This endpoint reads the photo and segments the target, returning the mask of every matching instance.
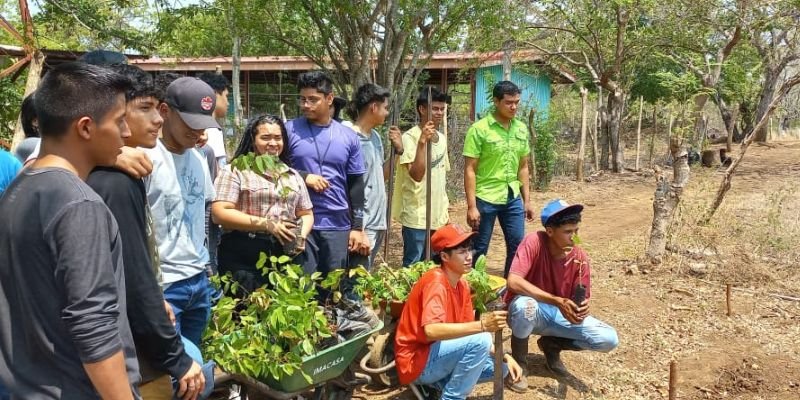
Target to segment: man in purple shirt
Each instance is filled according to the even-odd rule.
[[[311,246],[309,253],[309,267],[324,274],[335,269],[365,264],[370,247],[363,228],[365,180],[364,175],[366,171],[358,136],[353,130],[332,119],[330,113],[334,98],[332,80],[319,70],[301,74],[298,81],[299,96],[298,102],[304,116],[287,122],[292,165],[303,175],[309,190],[314,212],[314,227],[307,241]]]

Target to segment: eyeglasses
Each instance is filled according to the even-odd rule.
[[[303,106],[301,105],[307,104],[311,106],[314,106],[318,104],[322,99],[323,98],[315,97],[311,97],[307,98],[302,96],[297,98],[298,105]]]

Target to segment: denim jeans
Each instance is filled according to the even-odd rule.
[[[306,253],[308,257],[307,268],[307,273],[319,272],[325,275],[332,270],[341,269],[347,269],[352,266],[362,265],[366,266],[368,257],[348,252],[350,230],[330,231],[312,230],[307,240],[307,246],[311,246],[313,250]],[[357,278],[343,275],[340,282],[340,290],[345,297],[352,300],[360,300],[353,290]],[[321,299],[329,297],[330,293],[323,289],[319,289]]]
[[[412,264],[423,260],[424,256],[426,236],[426,229],[418,229],[402,226],[403,252],[403,259],[402,263],[403,267],[407,267]],[[435,232],[435,230],[431,230],[431,237]],[[434,255],[432,252],[431,257]]]
[[[207,399],[213,391],[214,387],[214,371],[215,365],[214,361],[210,361],[204,363],[200,349],[193,343],[183,336],[182,340],[186,354],[201,366],[202,372],[205,379],[205,389],[199,394],[198,399]],[[173,388],[176,395],[179,388],[177,380],[173,378]]]
[[[504,205],[491,204],[480,199],[476,199],[478,211],[480,212],[480,221],[478,231],[474,241],[475,256],[473,262],[477,261],[478,257],[487,253],[496,219],[498,219],[505,238],[506,248],[506,256],[503,276],[507,278],[511,263],[518,247],[524,237],[525,212],[523,203],[520,196],[514,197],[509,187],[509,201]]]
[[[185,279],[171,283],[164,291],[164,299],[172,306],[176,321],[176,331],[181,335],[199,347],[210,316],[209,282],[206,273],[202,272]]]
[[[374,264],[377,256],[381,248],[384,243],[386,231],[384,230],[378,230],[364,229],[371,246],[370,254],[367,261],[367,265],[363,265],[366,269],[371,271]]]
[[[589,315],[581,324],[573,324],[566,320],[556,306],[544,303],[540,303],[530,297],[520,295],[514,298],[509,307],[509,322],[514,338],[526,338],[532,334],[544,336],[552,336],[573,339],[575,345],[583,349],[602,352],[609,352],[618,346],[618,336],[615,329],[603,322]]]
[[[414,383],[433,386],[442,391],[441,400],[447,400],[464,399],[470,394],[477,383],[491,380],[494,375],[494,361],[490,354],[492,343],[492,336],[488,333],[481,333],[459,338],[433,342],[431,345],[429,355],[424,370]],[[504,377],[508,372],[504,363]]]

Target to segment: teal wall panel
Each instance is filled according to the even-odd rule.
[[[524,114],[518,112],[518,117],[524,118],[530,108],[535,108],[539,117],[546,117],[549,109],[551,93],[551,79],[545,75],[532,75],[512,69],[511,80],[521,88],[522,92],[520,105]],[[493,104],[491,100],[491,90],[494,84],[502,80],[503,76],[502,65],[496,65],[477,69],[475,90],[475,119],[486,115]]]

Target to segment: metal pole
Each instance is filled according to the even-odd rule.
[[[431,261],[431,225],[432,183],[431,175],[432,163],[432,137],[426,144],[426,215],[426,230],[425,253],[425,261]],[[429,85],[428,89],[427,100],[427,119],[426,123],[433,120],[432,113],[432,89]]]
[[[389,247],[390,239],[392,215],[392,203],[394,188],[394,181],[396,157],[395,149],[392,147],[391,140],[389,144],[390,149],[389,164],[388,190],[387,205],[387,227],[384,240],[384,261],[388,262]],[[396,95],[395,95],[393,103],[393,111],[390,122],[390,127],[394,126],[398,126],[400,118],[400,108],[399,101]]]

